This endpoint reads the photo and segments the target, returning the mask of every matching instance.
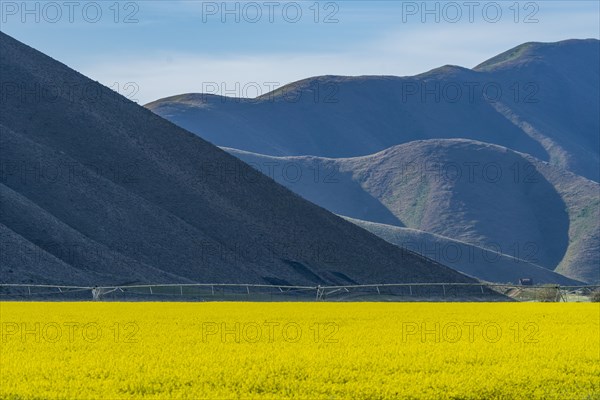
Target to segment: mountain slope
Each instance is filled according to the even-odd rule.
[[[446,267],[415,254],[407,253],[346,221],[304,200],[223,151],[48,57],[0,32],[0,85],[2,89],[0,123],[2,166],[0,217],[2,245],[1,281],[13,283],[110,284],[173,282],[280,283],[298,284],[445,281],[468,282],[472,280]]]
[[[326,157],[355,157],[374,153],[395,145],[417,140],[437,138],[465,138],[496,144],[525,153],[596,181],[600,178],[599,97],[600,41],[593,39],[547,43],[531,43],[520,46],[490,60],[473,69],[447,66],[413,77],[371,76],[355,77],[323,76],[296,82],[255,99],[238,99],[202,94],[185,94],[161,99],[146,105],[149,109],[217,145],[276,156],[311,155]]]
[[[449,238],[561,272],[570,278],[591,282],[599,282],[600,242],[597,235],[600,230],[599,184],[507,148],[468,140],[453,139],[418,141],[396,146],[369,156],[339,159],[312,157],[272,157],[231,149],[227,150],[308,199],[338,214],[361,220],[414,229]]]
[[[515,101],[510,104],[499,102],[495,104],[496,109],[508,119],[541,144],[549,155],[550,162],[585,177],[598,181],[599,177],[600,122],[598,116],[600,105],[600,76],[597,72],[600,68],[600,40],[569,40],[553,43],[526,43],[487,61],[474,68],[475,71],[492,76],[503,87],[514,83],[516,78],[523,82],[530,82],[531,98],[539,101]]]
[[[535,284],[581,285],[580,281],[574,280],[539,266],[511,256],[507,254],[499,253],[463,242],[417,230],[359,220],[350,218],[346,219],[400,247],[412,250],[470,276],[489,282],[518,284],[520,278],[532,278]]]

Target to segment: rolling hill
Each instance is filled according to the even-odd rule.
[[[390,241],[390,233],[366,224],[370,222],[388,226],[395,236],[417,231],[424,232],[418,243],[435,242],[447,238],[517,259],[524,265],[534,264],[577,280],[591,282],[599,282],[600,244],[600,189],[597,183],[526,155],[495,145],[463,139],[413,141],[369,156],[335,159],[309,156],[297,157],[273,157],[232,149],[228,151],[307,199],[335,213],[366,222],[362,226]],[[519,273],[502,275],[494,270],[493,275],[502,282],[519,280]],[[460,270],[483,279],[490,279],[489,271],[479,274],[462,266]],[[412,229],[407,231],[391,227]],[[492,264],[490,268],[500,267]],[[557,277],[551,274],[547,278]]]
[[[217,145],[263,154],[279,156],[310,155],[325,157],[353,157],[371,154],[393,146],[417,140],[463,138],[495,144],[527,154],[598,182],[600,177],[600,122],[598,118],[599,100],[600,40],[588,39],[546,43],[526,43],[497,56],[472,69],[453,66],[446,66],[412,77],[378,76],[345,77],[337,76],[314,77],[290,84],[254,99],[238,99],[206,94],[182,94],[158,100],[146,105],[149,109]]]
[[[121,285],[129,283],[201,282],[299,284],[407,282],[470,282],[474,280],[419,255],[405,251],[305,200],[220,149],[56,61],[0,32],[0,85],[2,89],[0,123],[2,167],[0,218],[0,242],[2,249],[0,283],[44,283],[68,285]]]

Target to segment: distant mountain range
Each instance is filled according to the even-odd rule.
[[[355,77],[321,76],[296,82],[255,99],[237,99],[205,94],[185,94],[161,99],[146,105],[149,109],[217,145],[263,154],[280,156],[309,155],[328,157],[353,157],[371,154],[402,143],[433,138],[463,138],[496,144],[525,153],[595,181],[600,179],[599,95],[600,42],[594,39],[584,40],[570,40],[556,43],[526,43],[489,60],[472,69],[453,66],[445,66],[414,77],[370,76]]]
[[[517,282],[519,277],[533,275],[541,282],[600,282],[600,128],[600,41],[593,39],[545,43],[526,43],[489,60],[472,69],[445,66],[414,77],[352,77],[322,76],[293,83],[256,99],[238,99],[202,94],[183,94],[148,103],[147,108],[225,149],[305,198],[337,214],[355,219],[356,223],[395,244],[418,243],[416,250],[434,259],[470,275],[498,282]],[[483,250],[478,266],[464,264],[465,259],[450,261],[426,246],[460,246],[466,251]],[[502,263],[485,263],[493,253]]]
[[[2,89],[0,122],[2,165],[0,188],[0,283],[39,283],[69,285],[123,285],[129,283],[173,283],[177,282],[291,284],[341,284],[403,282],[472,282],[476,281],[441,264],[393,245],[347,221],[307,201],[220,149],[56,61],[0,32],[0,85]]]

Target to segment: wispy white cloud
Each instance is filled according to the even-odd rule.
[[[379,34],[349,46],[332,47],[327,51],[298,51],[292,43],[287,51],[273,50],[258,44],[251,52],[223,54],[201,54],[190,51],[172,51],[162,46],[151,52],[134,53],[116,60],[110,56],[100,55],[83,59],[73,67],[109,86],[117,83],[121,87],[128,82],[134,82],[140,90],[133,96],[141,103],[176,94],[214,90],[213,82],[238,96],[253,96],[257,94],[256,85],[265,91],[275,82],[281,85],[311,76],[330,74],[341,75],[414,75],[447,64],[451,64],[472,67],[510,48],[527,41],[556,41],[571,38],[598,37],[599,16],[579,7],[565,9],[553,5],[542,7],[537,17],[540,23],[527,24],[521,23],[515,24],[508,18],[496,24],[483,22],[454,24],[445,23],[429,24],[393,25],[381,30]]]

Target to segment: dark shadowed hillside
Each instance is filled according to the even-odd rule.
[[[423,257],[403,251],[366,231],[299,197],[225,152],[48,57],[0,33],[1,110],[0,123],[2,166],[0,225],[2,252],[0,281],[14,283],[115,284],[150,282],[232,282],[299,284],[440,281],[467,282],[471,279]]]
[[[433,242],[444,237],[518,259],[521,263],[538,265],[561,273],[571,278],[591,282],[599,282],[600,244],[600,189],[598,184],[526,155],[499,146],[468,140],[453,139],[418,141],[393,147],[369,156],[339,159],[312,157],[275,157],[228,149],[233,154],[310,200],[338,214],[361,220],[413,230],[394,230],[394,236],[418,231],[431,236],[419,236],[418,243]],[[503,275],[495,270],[493,274],[502,282],[518,280],[518,273]],[[478,274],[461,267],[461,271],[489,280],[492,273]],[[492,264],[480,268],[497,268],[500,264]],[[368,229],[379,234],[382,229]],[[380,235],[388,240],[390,235]]]
[[[600,42],[594,39],[547,43],[528,43],[510,50],[472,69],[453,66],[445,66],[414,77],[372,76],[355,77],[321,76],[293,83],[255,99],[238,99],[202,94],[185,94],[158,100],[147,105],[149,109],[217,145],[276,156],[311,155],[327,157],[351,157],[371,154],[395,145],[417,140],[440,138],[466,138],[495,144],[525,153],[593,180],[599,181],[600,157],[597,150],[600,146],[599,96]]]

